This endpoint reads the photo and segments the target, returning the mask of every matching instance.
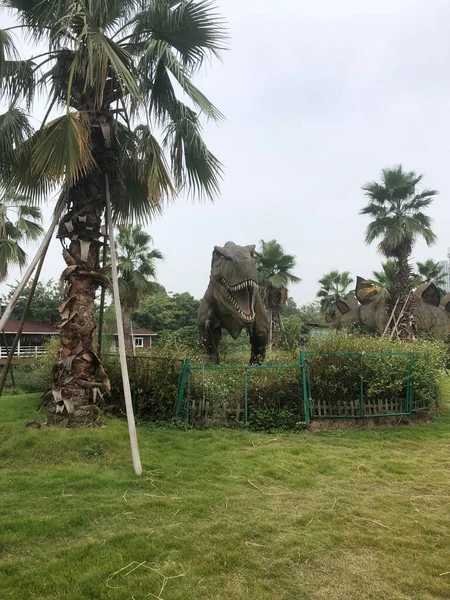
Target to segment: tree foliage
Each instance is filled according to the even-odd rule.
[[[47,323],[54,325],[59,321],[59,316],[58,307],[62,301],[62,295],[58,283],[51,279],[45,283],[38,282],[27,317],[27,321],[33,321]],[[22,292],[12,313],[11,318],[17,320],[21,319],[30,292],[31,284],[28,284]],[[8,303],[16,288],[16,285],[9,285],[9,291],[3,302]]]
[[[165,330],[174,331],[178,330],[184,327],[197,326],[198,310],[200,302],[193,297],[189,292],[184,293],[169,295],[165,293],[159,293],[146,297],[141,303],[139,309],[134,315],[134,321],[138,327],[143,327],[158,332]]]
[[[418,272],[422,282],[433,282],[437,287],[441,287],[445,285],[446,279],[442,266],[439,262],[432,259],[428,259],[424,262],[417,262]]]
[[[2,190],[0,185],[0,282],[4,281],[8,276],[9,268],[15,266],[22,269],[26,264],[27,259],[27,255],[23,247],[24,243],[37,240],[43,232],[41,225],[42,217],[41,212],[39,208],[31,205],[28,197],[17,193],[11,188],[7,188]]]
[[[318,282],[321,286],[316,295],[320,302],[321,311],[324,314],[333,316],[337,309],[336,301],[343,300],[349,295],[353,295],[354,291],[349,288],[353,284],[353,280],[350,276],[349,271],[340,272],[337,270],[332,270],[324,275]]]

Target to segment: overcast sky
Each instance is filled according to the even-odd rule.
[[[303,281],[291,288],[291,294],[300,305],[313,300],[318,288],[317,280],[330,269],[349,270],[352,275],[370,276],[382,261],[375,248],[363,244],[367,218],[357,214],[366,201],[360,187],[369,180],[378,179],[381,168],[402,163],[404,168],[425,174],[424,184],[440,191],[430,210],[439,242],[429,250],[422,242],[414,249],[414,259],[445,259],[450,239],[448,212],[450,145],[449,117],[450,95],[450,2],[444,0],[296,0],[220,0],[218,6],[230,26],[230,50],[223,54],[223,63],[209,64],[196,82],[225,115],[226,121],[205,126],[205,137],[209,147],[224,164],[225,174],[220,197],[214,204],[193,204],[181,199],[147,229],[167,258],[158,268],[159,281],[171,292],[190,292],[199,299],[207,286],[212,248],[229,240],[239,244],[257,243],[261,239],[277,239],[289,253],[297,255],[296,273]],[[63,266],[58,243],[54,242],[42,278],[57,277]],[[46,99],[34,112],[43,115]],[[12,20],[1,14],[2,25]]]

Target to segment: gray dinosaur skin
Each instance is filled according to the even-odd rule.
[[[433,282],[420,286],[412,295],[411,311],[413,315],[417,333],[427,333],[443,339],[450,335],[450,293],[441,299],[437,288]],[[342,329],[354,323],[361,323],[375,328],[378,332],[383,333],[389,318],[385,302],[381,301],[373,301],[370,294],[364,294],[364,290],[372,285],[358,276],[356,287],[356,297],[361,304],[353,297],[338,303],[338,311],[332,323],[336,329]]]
[[[210,279],[208,287],[200,304],[198,315],[198,324],[201,340],[209,361],[216,364],[220,364],[219,351],[219,345],[222,328],[227,330],[235,340],[244,328],[249,331],[251,348],[250,364],[261,364],[265,357],[269,328],[269,324],[265,309],[258,288],[258,274],[253,255],[255,245],[240,246],[228,241],[223,247],[215,246],[212,257]]]

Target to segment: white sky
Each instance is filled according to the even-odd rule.
[[[422,242],[415,247],[414,258],[444,260],[450,243],[447,210],[450,187],[448,168],[450,153],[449,109],[450,103],[450,3],[446,0],[285,0],[219,0],[218,7],[229,23],[232,49],[224,53],[223,64],[214,61],[195,81],[226,116],[225,122],[205,126],[205,138],[210,148],[226,166],[220,199],[213,204],[192,204],[181,199],[147,229],[167,259],[158,269],[160,283],[173,292],[188,291],[199,299],[207,286],[212,248],[229,240],[242,245],[275,238],[298,259],[296,273],[303,281],[291,288],[291,294],[300,305],[313,299],[318,288],[317,280],[330,269],[349,270],[353,276],[368,276],[382,262],[374,247],[364,246],[364,231],[368,220],[357,213],[366,202],[360,188],[368,180],[378,179],[381,168],[402,163],[405,169],[425,174],[425,185],[441,191],[430,210],[439,242],[429,250]],[[57,241],[53,241],[42,279],[58,278],[64,266]],[[41,116],[45,110],[45,98],[35,105],[34,113]],[[1,13],[1,27],[11,23],[11,16]],[[44,210],[48,222],[51,210]]]

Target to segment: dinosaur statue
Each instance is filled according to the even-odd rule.
[[[247,329],[250,335],[251,353],[250,364],[259,364],[264,360],[268,336],[269,326],[268,320],[258,287],[258,275],[254,257],[255,245],[241,246],[237,245],[232,242],[227,242],[223,247],[215,246],[212,256],[210,279],[208,287],[199,307],[198,318],[199,330],[203,346],[210,361],[216,364],[220,362],[218,349],[221,336],[221,328],[226,329],[234,339],[237,339],[243,328]]]
[[[338,310],[335,315],[334,319],[328,319],[336,329],[344,328],[354,323],[360,323],[376,329],[379,333],[383,333],[389,320],[389,316],[385,301],[376,299],[376,292],[373,288],[373,284],[366,281],[361,277],[357,277],[355,296],[350,296],[344,301],[337,301]],[[424,333],[445,339],[450,333],[450,293],[440,298],[439,291],[435,284],[431,282],[420,285],[411,295],[411,311],[413,315],[417,333]]]

